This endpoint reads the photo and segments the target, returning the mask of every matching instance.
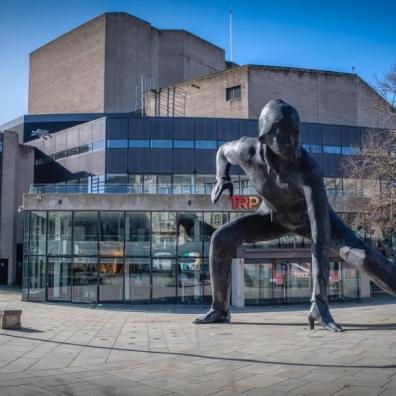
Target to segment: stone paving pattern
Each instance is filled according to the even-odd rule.
[[[396,394],[396,300],[389,298],[379,304],[375,302],[333,305],[333,314],[347,331],[343,333],[330,333],[320,329],[309,331],[306,321],[307,306],[275,307],[253,307],[233,312],[231,324],[197,326],[192,323],[197,314],[204,312],[206,307],[142,306],[114,305],[110,306],[70,305],[21,302],[19,292],[2,289],[0,293],[0,307],[23,309],[22,330],[0,330],[0,395],[209,395],[338,395],[376,395],[391,396]]]

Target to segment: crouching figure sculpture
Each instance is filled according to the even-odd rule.
[[[327,287],[329,278],[329,251],[335,252],[346,262],[355,268],[367,274],[370,279],[387,292],[396,295],[396,266],[358,238],[342,221],[329,205],[322,177],[315,162],[300,144],[300,121],[298,113],[294,108],[281,100],[272,100],[262,110],[259,121],[259,138],[245,137],[222,145],[217,152],[217,182],[211,194],[212,203],[216,202],[224,191],[228,189],[232,196],[233,188],[229,174],[230,165],[239,165],[244,171],[262,199],[262,203],[257,211],[229,222],[215,232],[212,236],[210,250],[210,270],[213,300],[211,309],[205,314],[195,320],[196,324],[230,322],[230,312],[231,260],[240,244],[274,239],[291,232],[311,239],[313,287],[311,301],[312,305],[308,315],[310,329],[314,328],[315,321],[321,324],[326,330],[338,332],[343,330],[334,320],[329,310],[328,304]]]

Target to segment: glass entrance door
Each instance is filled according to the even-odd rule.
[[[48,301],[71,301],[71,266],[72,266],[70,258],[48,258]]]
[[[273,300],[278,303],[283,302],[287,302],[287,272],[288,268],[286,262],[277,262],[272,264],[272,278],[273,296]]]

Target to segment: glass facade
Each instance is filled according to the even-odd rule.
[[[75,211],[32,211],[25,213],[25,222],[23,274],[23,299],[31,301],[65,301],[90,303],[103,302],[164,303],[199,304],[211,302],[211,291],[208,256],[212,233],[228,221],[244,214],[243,212],[213,212]],[[245,262],[245,295],[247,304],[308,302],[311,290],[311,262],[305,259]],[[330,270],[329,299],[358,298],[358,273],[336,261],[332,261]],[[298,236],[285,236],[277,240],[247,245],[258,248],[287,248],[291,249],[309,247],[309,241]]]
[[[308,302],[311,296],[312,280],[311,274],[312,268],[310,260],[302,259],[289,259],[287,260],[276,259],[269,260],[246,262],[244,267],[245,291],[245,303],[248,305],[257,305],[277,303],[285,303]],[[359,277],[357,271],[338,261],[330,261],[330,274],[328,288],[329,301],[355,299],[359,297]]]

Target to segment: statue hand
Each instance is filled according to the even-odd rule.
[[[229,190],[230,196],[234,195],[233,194],[233,185],[231,181],[226,179],[218,179],[211,193],[211,200],[213,204],[217,202],[224,190]]]

